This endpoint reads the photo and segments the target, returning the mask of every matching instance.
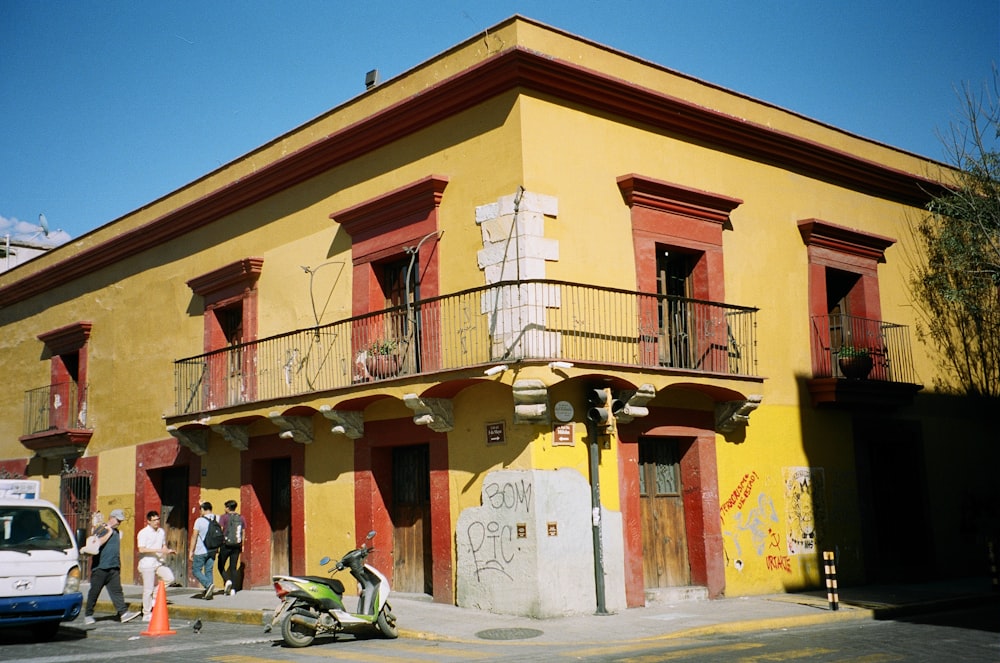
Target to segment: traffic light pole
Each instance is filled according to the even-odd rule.
[[[603,558],[602,527],[599,469],[599,458],[600,454],[598,428],[596,424],[588,422],[589,452],[589,461],[591,481],[592,516],[592,526],[595,578],[595,587],[597,606],[596,615],[607,615],[605,599],[605,584]]]

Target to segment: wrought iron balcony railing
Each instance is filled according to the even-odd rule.
[[[867,379],[898,383],[917,384],[912,358],[908,327],[879,320],[861,318],[847,315],[830,315],[812,317],[814,378],[844,378],[863,377]],[[864,363],[871,366],[863,375],[855,375],[847,361],[868,356],[869,360]]]
[[[756,376],[756,308],[648,294],[548,280],[503,283],[432,298],[322,326],[298,330],[175,361],[176,414],[183,414],[345,387],[354,384],[501,362],[524,360],[556,360],[677,369],[728,375]]]
[[[63,382],[25,391],[24,423],[23,427],[24,435],[31,435],[51,430],[88,429],[86,409],[86,385],[79,385],[74,382]]]

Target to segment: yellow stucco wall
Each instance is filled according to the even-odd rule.
[[[725,302],[760,308],[757,320],[758,381],[702,380],[763,398],[740,442],[717,436],[718,490],[722,512],[727,594],[735,595],[796,589],[819,582],[815,552],[788,547],[811,508],[823,533],[851,560],[860,558],[860,532],[848,514],[857,510],[850,414],[813,409],[800,381],[811,374],[807,251],[795,223],[813,217],[897,239],[878,269],[883,319],[915,328],[907,287],[907,223],[916,212],[912,208],[632,122],[532,92],[510,90],[179,238],[43,294],[0,310],[0,346],[9,390],[0,402],[0,459],[25,457],[20,442],[24,390],[49,384],[49,366],[37,335],[77,321],[93,322],[88,351],[88,415],[95,432],[85,454],[100,457],[99,509],[131,508],[135,487],[135,445],[169,438],[163,418],[174,415],[173,361],[203,352],[203,304],[185,283],[246,256],[265,259],[258,285],[258,338],[348,318],[352,310],[351,238],[328,216],[435,173],[449,178],[438,214],[441,294],[485,284],[476,256],[483,245],[475,209],[514,194],[518,186],[558,201],[558,215],[544,219],[545,238],[558,241],[559,259],[546,262],[546,278],[634,290],[636,269],[629,211],[615,178],[633,173],[742,200],[723,232]],[[938,165],[528,21],[514,20],[462,44],[184,187],[0,278],[1,287],[190,203],[391,104],[397,104],[506,48],[522,47],[592,70],[916,175],[929,175]],[[589,476],[581,386],[589,373],[604,373],[626,382],[651,382],[659,391],[683,379],[661,371],[645,376],[628,366],[573,368],[567,382],[545,367],[527,367],[465,387],[453,397],[454,429],[448,433],[452,527],[463,509],[479,505],[484,476],[493,469],[571,468]],[[319,556],[340,554],[363,536],[354,521],[353,445],[317,414],[314,441],[305,449],[306,562],[311,573]],[[539,378],[550,386],[549,404],[566,399],[576,408],[574,446],[554,446],[551,426],[514,424],[511,397],[514,379]],[[215,436],[203,461],[202,497],[217,505],[239,497],[239,452]],[[437,384],[434,375],[376,388],[390,397],[365,407],[366,422],[414,416],[401,399]],[[618,440],[601,452],[602,502],[608,510],[620,511]],[[310,395],[261,408],[257,415],[300,403],[314,408],[358,395],[354,386],[345,394]],[[684,391],[658,397],[653,405],[712,410],[709,398]],[[931,385],[938,368],[913,336],[915,366],[923,384]],[[487,446],[483,426],[502,420],[507,442]],[[941,433],[948,425],[945,413],[927,422],[927,435]],[[250,434],[274,433],[274,426],[261,419]],[[132,539],[142,521],[134,517],[122,530]],[[816,494],[795,492],[805,477]],[[916,408],[901,416],[920,418]]]

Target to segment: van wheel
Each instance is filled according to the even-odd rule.
[[[31,626],[31,631],[36,640],[41,641],[50,641],[55,637],[59,630],[60,623],[57,621],[51,621],[49,622],[39,623]]]

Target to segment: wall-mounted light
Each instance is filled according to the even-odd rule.
[[[492,376],[501,373],[509,369],[508,365],[497,365],[485,370],[484,374],[488,376]]]
[[[548,362],[548,367],[553,370],[558,369],[567,369],[571,368],[575,365],[571,362],[559,361]]]

